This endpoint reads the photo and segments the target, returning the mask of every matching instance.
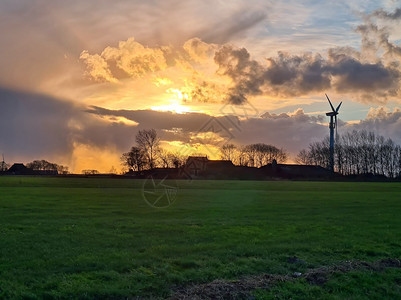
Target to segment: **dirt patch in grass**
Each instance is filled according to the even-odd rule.
[[[382,271],[388,268],[401,268],[401,262],[399,259],[387,258],[372,262],[360,261],[345,261],[334,265],[312,269],[303,274],[283,275],[267,274],[263,274],[230,281],[226,280],[215,280],[209,283],[193,285],[185,287],[175,287],[174,293],[170,299],[248,299],[253,299],[251,292],[256,289],[267,289],[279,282],[294,281],[300,278],[306,279],[308,283],[315,285],[324,285],[329,279],[331,274],[336,273],[345,273],[356,270]]]

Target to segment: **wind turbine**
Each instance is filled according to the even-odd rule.
[[[2,161],[0,167],[0,171],[5,171],[6,166],[4,158],[4,154],[2,154]]]
[[[331,171],[334,172],[334,129],[336,129],[336,140],[337,138],[337,118],[338,112],[342,104],[342,102],[338,105],[336,109],[334,109],[334,107],[331,102],[327,94],[325,94],[328,101],[332,110],[331,112],[326,113],[326,116],[330,116],[330,122],[329,126],[330,130],[330,166],[329,166]]]

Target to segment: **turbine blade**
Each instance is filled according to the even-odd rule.
[[[328,94],[325,94],[327,99],[328,99],[328,100],[333,112],[335,112],[335,110],[328,96],[326,95]]]
[[[335,112],[336,110],[337,114],[342,104],[342,102],[340,102],[340,103],[336,109]]]

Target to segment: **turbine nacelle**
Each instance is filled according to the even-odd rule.
[[[338,112],[330,112],[326,113],[326,116],[334,116],[338,115]]]

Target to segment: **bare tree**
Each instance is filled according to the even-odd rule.
[[[95,175],[100,174],[98,170],[90,169],[88,170],[82,170],[82,174],[87,175]]]
[[[137,134],[135,139],[138,146],[145,154],[146,156],[149,168],[152,169],[155,167],[155,162],[160,142],[160,140],[157,136],[157,133],[155,129],[152,129],[148,130],[140,130]]]
[[[172,163],[170,159],[170,157],[171,153],[165,149],[159,148],[157,154],[161,167],[165,168],[169,168],[172,167]]]
[[[226,160],[228,160],[233,161],[235,156],[236,149],[237,149],[235,145],[233,144],[226,144],[222,146],[220,150],[221,154],[220,155],[221,159]]]
[[[169,160],[172,165],[176,168],[180,168],[180,167],[184,166],[185,163],[187,159],[187,155],[186,157],[178,152],[171,153],[170,151],[169,156]]]
[[[69,174],[69,168],[67,166],[59,165],[57,167],[58,174],[62,174],[64,175]]]
[[[288,156],[286,152],[282,149],[280,149],[274,146],[261,143],[253,144],[247,145],[242,149],[246,161],[242,164],[251,167],[260,167],[273,162],[274,159],[279,163],[285,162]]]
[[[143,170],[146,163],[146,158],[145,154],[141,148],[137,147],[132,147],[130,151],[126,153],[123,153],[122,157],[121,158],[122,164],[127,167],[131,171],[139,171]]]
[[[233,160],[234,165],[245,166],[249,165],[248,164],[248,160],[246,156],[246,147],[244,146],[239,146],[235,152],[234,157],[234,162]]]
[[[308,165],[312,164],[312,160],[309,155],[309,153],[306,149],[302,149],[298,154],[295,160],[296,160],[297,163],[303,165]]]

